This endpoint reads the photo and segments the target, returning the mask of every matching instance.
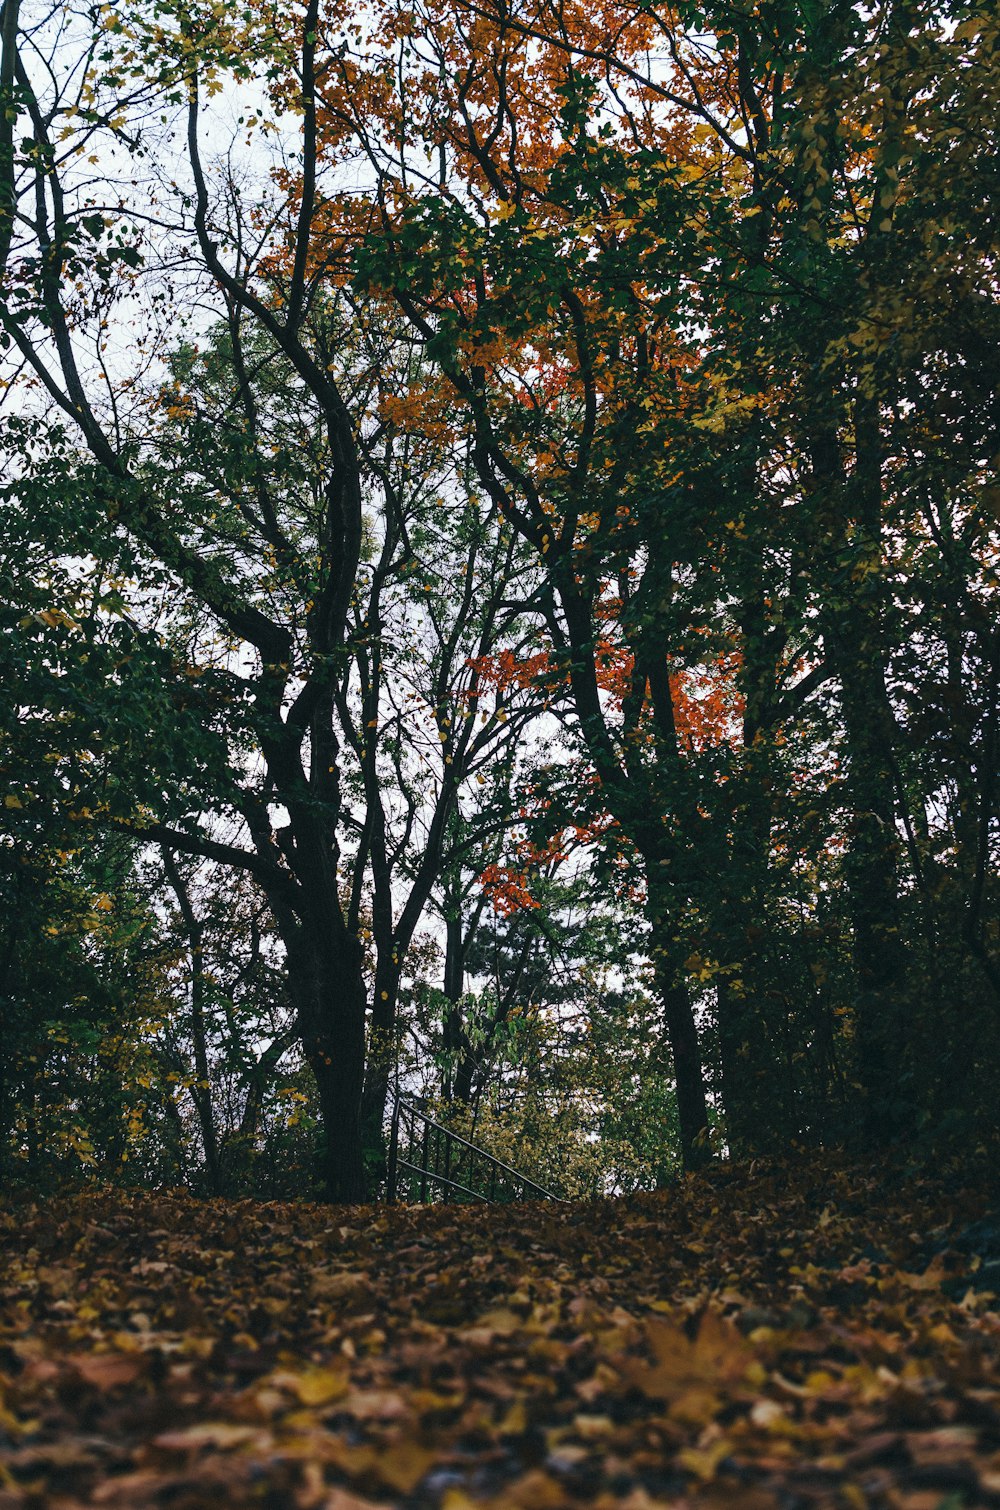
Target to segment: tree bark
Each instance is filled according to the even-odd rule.
[[[362,973],[362,949],[342,927],[329,930],[325,939],[317,938],[315,930],[302,930],[289,952],[288,969],[289,986],[303,1051],[317,1083],[323,1131],[322,1177],[327,1198],[334,1203],[356,1203],[366,1198],[361,1128],[361,1109],[365,1070],[365,1023],[366,991]]]
[[[881,468],[877,410],[874,399],[859,395],[855,401],[855,452],[853,473],[848,473],[833,419],[835,405],[829,395],[814,426],[810,448],[820,507],[817,523],[834,529],[847,541],[848,521],[854,522],[862,548],[848,579],[837,583],[821,616],[825,653],[839,680],[846,740],[847,780],[851,811],[846,872],[850,896],[856,993],[858,1071],[865,1098],[864,1133],[867,1141],[878,1146],[900,1131],[904,1114],[899,1095],[903,1065],[903,1014],[901,997],[904,963],[900,926],[894,754],[896,723],[887,691],[878,581],[881,562]],[[829,537],[824,533],[824,551],[829,554]]]
[[[665,920],[671,916],[671,900],[651,872],[653,862],[646,856],[648,909],[653,939],[652,959],[655,991],[662,1005],[664,1024],[673,1067],[682,1161],[685,1169],[690,1170],[704,1166],[712,1157],[708,1125],[708,1106],[699,1035],[689,988],[678,972],[674,949],[655,943],[666,934]]]
[[[676,980],[668,965],[655,965],[657,990],[663,1005],[665,1022],[673,1063],[682,1159],[686,1171],[703,1167],[712,1157],[708,1125],[708,1111],[697,1026],[687,985]]]
[[[898,1088],[903,1046],[900,994],[904,971],[898,892],[899,842],[895,827],[895,798],[891,740],[894,723],[888,703],[877,642],[862,618],[852,616],[852,622],[830,637],[842,687],[842,707],[848,738],[848,779],[852,807],[847,872],[850,889],[854,964],[857,982],[857,1038],[860,1072],[866,1096],[866,1128],[872,1141],[879,1143],[899,1129]]]

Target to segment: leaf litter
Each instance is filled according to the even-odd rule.
[[[0,1209],[0,1510],[264,1508],[268,1510],[760,1510],[1000,1510],[1000,1219],[987,1180],[800,1160],[786,1165],[724,1166],[660,1193],[564,1206],[344,1208],[195,1199],[184,1193],[90,1192]]]

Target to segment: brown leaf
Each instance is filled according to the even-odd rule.
[[[158,1487],[163,1486],[162,1474],[144,1469],[139,1471],[107,1479],[95,1486],[90,1495],[91,1502],[98,1505],[120,1505],[125,1510],[134,1510],[135,1506],[152,1501]]]
[[[134,1382],[144,1370],[145,1360],[142,1354],[105,1353],[70,1356],[67,1361],[75,1371],[85,1382],[102,1391],[109,1390]]]
[[[392,1506],[363,1497],[342,1488],[334,1488],[321,1503],[319,1510],[393,1510]]]
[[[712,1389],[741,1379],[754,1355],[736,1328],[712,1311],[705,1311],[694,1340],[690,1340],[683,1328],[669,1321],[653,1318],[646,1323],[646,1342],[655,1359],[652,1364],[628,1358],[617,1364],[624,1380],[649,1398],[665,1400],[695,1390]]]
[[[312,1294],[320,1299],[333,1300],[360,1297],[370,1292],[370,1279],[363,1271],[346,1271],[318,1272],[312,1276]]]
[[[170,1451],[195,1451],[207,1447],[223,1450],[230,1450],[251,1444],[268,1451],[273,1445],[274,1439],[270,1433],[257,1427],[223,1421],[198,1423],[185,1428],[162,1433],[153,1438],[153,1446]]]
[[[357,1419],[366,1421],[375,1420],[388,1421],[408,1418],[411,1414],[410,1408],[405,1396],[398,1390],[353,1390],[340,1402],[339,1409]]]
[[[458,1332],[458,1336],[463,1340],[475,1343],[490,1339],[494,1336],[508,1336],[520,1330],[523,1324],[521,1318],[509,1308],[496,1308],[485,1312],[477,1318],[473,1325]]]

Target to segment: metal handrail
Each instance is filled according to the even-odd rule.
[[[496,1200],[497,1173],[502,1172],[521,1187],[522,1199],[530,1191],[540,1198],[558,1202],[562,1199],[508,1164],[437,1121],[397,1091],[392,1091],[393,1102],[387,1174],[387,1201],[394,1202],[398,1197],[398,1173],[402,1169],[420,1177],[421,1200],[426,1200],[428,1184],[433,1183],[443,1188],[445,1202],[453,1189],[487,1204]],[[490,1194],[485,1194],[452,1178],[451,1155],[454,1144],[487,1165],[490,1173]],[[430,1141],[432,1131],[445,1139],[445,1172],[439,1170],[440,1146],[436,1138],[434,1149],[434,1168],[430,1167]],[[401,1113],[408,1117],[409,1141],[406,1148],[409,1158],[400,1157],[399,1136]],[[411,1162],[415,1152],[416,1118],[422,1123],[419,1163]]]
[[[466,1194],[474,1199],[488,1204],[490,1198],[477,1191],[443,1176],[431,1174],[429,1177],[448,1188]],[[425,1171],[403,1159],[397,1158],[395,1169],[403,1169],[418,1175],[425,1175]],[[389,1199],[393,1200],[397,1197],[393,1194]]]

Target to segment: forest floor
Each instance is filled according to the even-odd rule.
[[[258,1505],[268,1510],[570,1510],[814,1510],[941,1510],[1000,1505],[1000,1221],[984,1179],[918,1175],[807,1160],[784,1168],[725,1167],[656,1195],[570,1206],[345,1208],[194,1200],[183,1194],[90,1193],[0,1209],[0,1510],[35,1507],[190,1510]]]

